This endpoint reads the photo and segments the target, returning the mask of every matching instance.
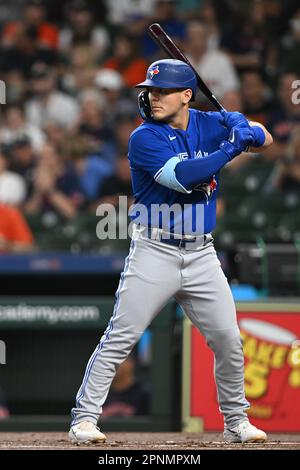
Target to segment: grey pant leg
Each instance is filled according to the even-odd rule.
[[[82,384],[76,398],[76,407],[72,409],[72,424],[87,420],[96,424],[107,396],[109,389],[117,368],[126,358],[146,328],[171,297],[180,289],[181,282],[180,271],[181,256],[175,253],[166,246],[150,240],[140,237],[132,243],[131,249],[124,268],[116,295],[116,301],[113,315],[106,330],[88,363]]]
[[[246,410],[249,406],[244,394],[244,358],[241,339],[236,317],[236,312],[232,294],[215,252],[213,245],[209,245],[196,251],[191,252],[185,255],[185,264],[182,270],[183,282],[182,290],[177,297],[185,312],[192,322],[205,337],[209,347],[213,350],[215,358],[215,374],[220,410],[224,417],[226,427],[232,428],[247,418]]]

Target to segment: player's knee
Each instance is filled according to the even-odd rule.
[[[128,353],[132,348],[138,341],[143,333],[143,331],[137,331],[133,328],[129,327],[124,328],[113,328],[108,334],[104,334],[100,341],[101,349],[105,350],[110,349],[108,350],[114,349],[112,350],[118,351],[121,349],[124,353]],[[119,347],[122,343],[122,348]]]
[[[207,337],[207,342],[209,347],[216,353],[220,353],[224,354],[226,352],[230,353],[234,351],[241,352],[242,350],[242,341],[238,327],[228,329],[218,330],[212,331]]]

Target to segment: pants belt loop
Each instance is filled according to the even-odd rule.
[[[161,235],[159,229],[154,227],[151,231],[152,237],[155,240],[160,241],[161,237]]]

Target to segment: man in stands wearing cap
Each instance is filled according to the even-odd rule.
[[[116,119],[119,114],[136,114],[136,105],[131,99],[123,95],[124,87],[124,82],[122,76],[115,70],[107,68],[103,68],[95,75],[95,85],[103,95],[106,101],[106,122],[110,125],[114,126],[116,123]]]

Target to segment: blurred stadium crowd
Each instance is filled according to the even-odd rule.
[[[291,242],[300,231],[299,213],[300,207],[300,105],[292,102],[293,83],[300,78],[300,6],[298,0],[99,0],[95,1],[15,0],[10,2],[0,1],[0,79],[6,83],[6,104],[1,106],[0,146],[0,252],[8,252],[55,249],[67,249],[73,251],[100,251],[103,246],[95,236],[96,208],[100,202],[109,202],[117,206],[119,194],[131,196],[130,173],[127,160],[127,144],[130,133],[141,121],[137,109],[135,84],[143,80],[148,66],[154,59],[165,57],[146,33],[147,25],[158,21],[183,49],[203,78],[227,110],[241,111],[251,119],[263,123],[273,135],[275,144],[263,155],[240,155],[223,172],[217,240],[221,247],[228,247],[240,240],[250,241],[260,236],[266,241]],[[209,111],[208,104],[199,93],[193,107]]]

